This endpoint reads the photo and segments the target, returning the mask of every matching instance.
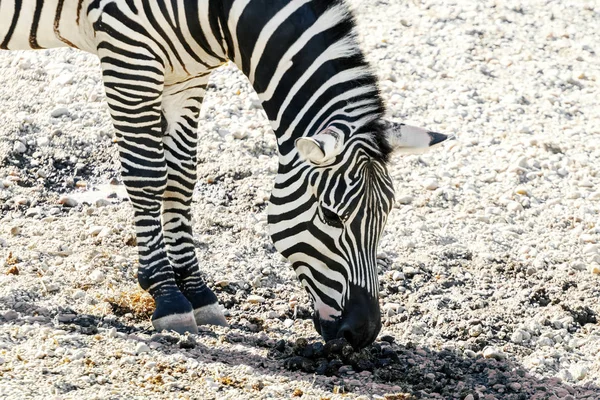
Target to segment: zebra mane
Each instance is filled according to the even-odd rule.
[[[380,90],[377,76],[371,64],[367,61],[361,46],[358,41],[357,22],[354,14],[350,6],[346,0],[315,0],[315,3],[325,3],[332,7],[338,5],[344,8],[345,12],[343,17],[347,23],[340,24],[335,27],[340,30],[334,34],[338,37],[351,39],[357,48],[357,52],[355,58],[357,65],[361,65],[367,67],[377,89],[375,93],[377,109],[373,111],[373,118],[357,130],[356,134],[365,134],[369,137],[379,150],[379,154],[373,154],[373,156],[387,163],[392,150],[386,137],[387,123],[382,119],[386,112],[386,107]]]

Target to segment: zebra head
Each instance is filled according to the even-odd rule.
[[[394,151],[408,151],[432,146],[446,140],[448,136],[405,125],[376,120],[361,127],[332,124],[313,136],[296,139],[293,156],[280,157],[280,165],[269,207],[269,224],[270,234],[275,246],[291,263],[301,283],[314,302],[314,325],[326,341],[344,336],[355,348],[361,348],[373,342],[382,327],[378,297],[379,288],[376,258],[378,243],[389,213],[393,207],[394,193],[392,181],[386,167],[389,155]]]

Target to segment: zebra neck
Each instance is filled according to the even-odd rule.
[[[306,0],[284,1],[267,1],[255,0],[236,0],[223,9],[222,25],[228,56],[248,77],[260,99],[278,139],[279,153],[284,156],[294,151],[294,142],[298,137],[311,136],[332,125],[348,135],[355,133],[362,126],[383,115],[384,107],[378,91],[376,78],[371,71],[356,40],[354,21],[345,3],[340,0],[328,1]]]

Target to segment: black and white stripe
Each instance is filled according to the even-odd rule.
[[[194,250],[190,220],[190,205],[196,177],[196,144],[199,113],[210,71],[230,59],[246,74],[258,94],[278,139],[279,167],[269,209],[270,233],[277,249],[291,261],[302,284],[315,300],[315,325],[326,339],[345,335],[358,347],[371,342],[379,331],[378,282],[375,256],[378,242],[393,201],[393,188],[386,167],[390,153],[397,149],[424,148],[444,140],[447,136],[383,121],[384,110],[376,79],[357,44],[354,22],[343,0],[43,0],[0,0],[0,49],[30,49],[71,46],[99,55],[107,98],[117,135],[124,181],[134,208],[140,258],[139,282],[156,299],[157,308],[153,318],[154,327],[196,332],[198,323],[226,324],[213,293],[203,284]]]

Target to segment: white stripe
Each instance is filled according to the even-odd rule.
[[[264,102],[271,99],[281,79],[287,70],[289,70],[293,64],[292,59],[297,53],[303,49],[310,39],[322,32],[335,26],[347,15],[347,8],[343,5],[339,5],[329,9],[308,29],[298,39],[282,57],[279,62],[275,73],[271,79],[267,88],[264,92],[258,94],[260,99]]]
[[[267,43],[271,36],[284,21],[292,14],[302,6],[312,0],[293,0],[283,8],[264,26],[257,40],[251,57],[249,80],[254,85],[256,68],[265,49]]]
[[[237,32],[237,27],[240,18],[244,10],[251,0],[236,0],[230,10],[228,22],[228,26],[231,37],[232,38],[234,55],[233,60],[236,65],[241,68],[241,61],[239,58],[239,54]]]

